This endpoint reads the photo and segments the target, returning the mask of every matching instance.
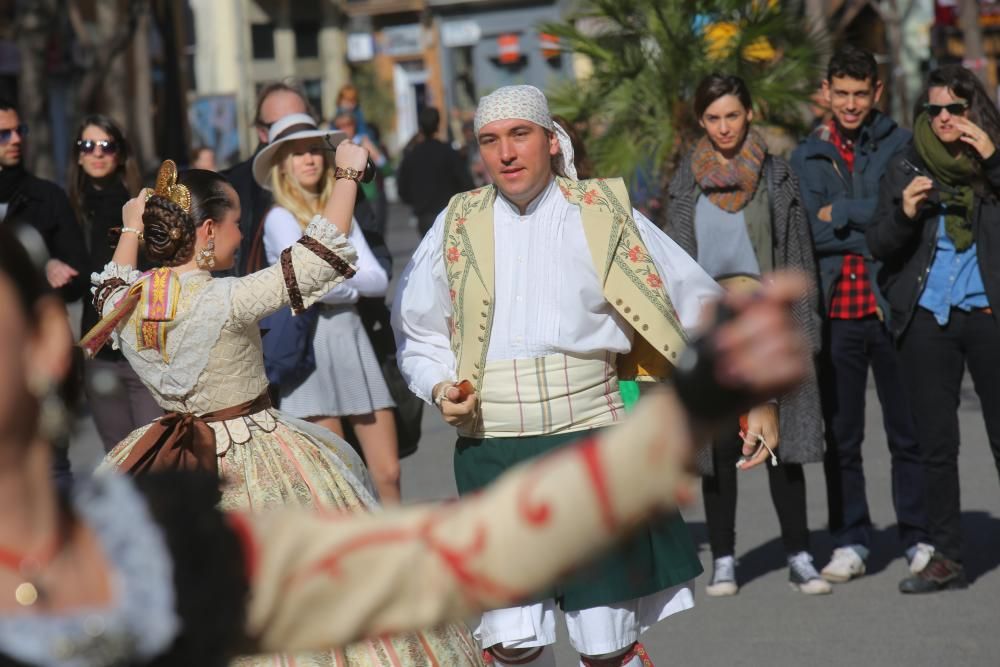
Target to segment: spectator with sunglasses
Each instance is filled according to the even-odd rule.
[[[840,584],[865,574],[873,528],[868,504],[862,452],[865,422],[865,398],[870,367],[874,378],[891,459],[892,495],[899,538],[912,573],[927,565],[933,550],[927,539],[926,497],[918,441],[886,321],[889,306],[875,281],[880,268],[865,240],[865,229],[879,220],[876,210],[880,182],[892,158],[905,148],[911,134],[875,108],[884,89],[872,53],[848,45],[832,55],[822,90],[834,117],[814,130],[798,147],[792,157],[793,172],[798,175],[804,207],[810,222],[819,273],[824,319],[820,379],[827,448],[825,463],[830,531],[835,547],[831,560],[820,573],[829,581]]]
[[[115,234],[122,227],[122,208],[141,188],[141,177],[129,144],[121,129],[107,116],[94,114],[84,117],[78,126],[74,144],[77,160],[71,164],[69,176],[69,196],[78,222],[82,229],[89,257],[85,275],[101,272],[112,259]],[[106,346],[85,364],[85,390],[98,432],[107,452],[134,429],[160,417],[162,411],[119,350]],[[87,332],[101,319],[89,298],[84,300],[80,331]],[[142,270],[152,267],[139,265]]]
[[[81,233],[74,219],[73,211],[65,193],[58,185],[28,173],[23,164],[23,153],[28,133],[27,125],[21,122],[17,107],[8,100],[0,98],[0,224],[27,223],[36,228],[42,236],[51,257],[46,266],[46,275],[51,287],[58,289],[65,302],[74,301],[86,293],[89,276],[85,271],[87,260]]]
[[[883,181],[876,216],[866,235],[873,254],[886,263],[878,281],[891,306],[890,329],[899,347],[906,388],[921,438],[922,460],[927,485],[929,530],[938,551],[924,570],[900,583],[903,593],[924,593],[967,586],[963,565],[958,465],[959,439],[958,407],[964,370],[968,365],[980,403],[990,447],[1000,473],[1000,329],[993,308],[1000,305],[1000,130],[1000,113],[976,75],[961,66],[950,65],[931,72],[914,126],[914,136],[903,155],[893,161]]]

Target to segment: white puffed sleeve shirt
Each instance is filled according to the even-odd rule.
[[[631,349],[633,330],[605,299],[585,237],[579,208],[565,199],[554,182],[527,207],[525,214],[501,195],[494,202],[495,266],[495,310],[486,361],[536,358],[555,353],[588,354],[606,351],[625,354]],[[444,210],[414,253],[397,286],[392,315],[400,369],[412,392],[429,403],[436,383],[456,379],[456,359],[451,350],[448,323],[452,307],[443,256]],[[639,233],[651,255],[685,329],[691,330],[698,322],[704,304],[721,296],[721,288],[689,255],[644,216],[633,210]]]

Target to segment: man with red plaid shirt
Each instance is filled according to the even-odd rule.
[[[894,349],[884,322],[888,307],[874,280],[880,264],[873,259],[864,236],[876,209],[879,183],[891,160],[907,143],[911,134],[874,109],[883,89],[872,54],[849,45],[832,56],[823,89],[834,118],[819,127],[797,147],[792,159],[811,225],[826,313],[821,378],[827,447],[826,466],[830,528],[836,547],[830,562],[820,573],[830,582],[846,582],[865,573],[872,529],[866,494],[861,448],[864,436],[866,386],[869,366],[873,372],[891,456],[893,500],[897,518],[899,536],[912,572],[921,571],[934,551],[927,541],[926,492],[913,418],[903,392]]]

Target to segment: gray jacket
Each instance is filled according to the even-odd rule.
[[[777,269],[789,268],[801,270],[815,281],[816,268],[810,229],[801,204],[798,184],[786,161],[768,154],[763,165],[762,184],[767,187],[771,213],[775,265]],[[823,421],[815,369],[811,365],[808,379],[794,390],[779,398],[780,458],[791,463],[806,463],[822,461],[824,452]],[[695,206],[699,191],[692,171],[690,157],[685,158],[670,183],[665,211],[664,231],[694,258],[698,255],[695,228]],[[803,328],[813,354],[818,354],[821,343],[821,334],[818,291],[814,288],[808,297],[797,304],[792,311],[796,320]],[[712,474],[712,462],[709,450],[704,448],[699,456],[699,467],[704,474]]]

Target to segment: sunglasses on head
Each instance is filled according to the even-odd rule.
[[[102,140],[98,141],[88,140],[78,140],[76,144],[78,149],[81,153],[90,154],[94,152],[99,147],[103,154],[115,154],[119,148],[114,140]]]
[[[968,103],[963,101],[964,102],[955,102],[943,105],[927,103],[923,106],[928,115],[933,118],[938,116],[942,111],[947,110],[950,115],[959,115],[963,113],[968,109],[969,105]]]
[[[25,124],[20,124],[12,128],[0,129],[0,145],[4,145],[10,142],[15,132],[21,137],[24,138],[28,133],[28,126]]]

